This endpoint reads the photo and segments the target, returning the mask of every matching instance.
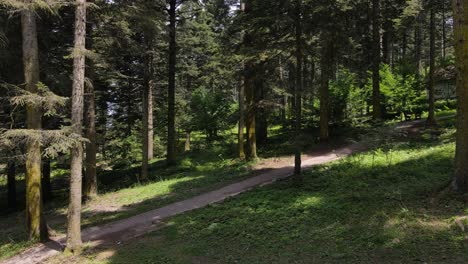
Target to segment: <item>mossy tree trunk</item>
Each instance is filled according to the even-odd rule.
[[[35,141],[31,141],[27,143],[26,152],[26,213],[27,225],[30,238],[43,240],[47,239],[47,233],[45,223],[42,214],[41,165],[41,153],[40,142]],[[27,91],[33,93],[38,93],[37,85],[39,81],[39,65],[38,46],[36,24],[36,18],[34,10],[25,9],[21,11],[21,17],[23,44],[23,58],[25,82]],[[34,106],[28,104],[27,109],[27,128],[31,130],[41,130],[42,117],[41,110]]]
[[[86,0],[76,0],[75,19],[74,45],[73,72],[72,103],[72,116],[71,121],[73,133],[81,137],[82,135],[83,112],[84,106],[84,90],[85,68],[85,56],[86,18]],[[81,209],[82,187],[83,150],[83,145],[80,143],[73,146],[71,153],[70,186],[70,200],[68,210],[67,245],[67,250],[76,254],[80,253],[82,245],[81,234]]]
[[[468,0],[454,0],[453,3],[454,23],[455,45],[456,67],[458,72],[457,77],[458,116],[458,126],[456,140],[456,152],[455,165],[456,169],[455,173],[456,177],[456,186],[459,191],[464,193],[468,192],[468,108],[468,56]]]

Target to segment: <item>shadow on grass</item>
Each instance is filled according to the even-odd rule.
[[[83,228],[95,225],[99,225],[134,215],[217,188],[226,184],[240,180],[249,176],[248,164],[223,157],[230,156],[223,148],[214,148],[206,152],[194,151],[181,156],[177,166],[167,167],[164,161],[156,161],[151,164],[149,181],[138,185],[136,176],[140,169],[136,168],[98,174],[100,191],[99,200],[84,206],[82,217]],[[33,243],[29,242],[25,228],[24,212],[17,212],[8,215],[0,221],[1,228],[0,249],[0,259],[17,253]],[[65,232],[66,216],[67,186],[63,185],[60,189],[55,189],[55,201],[48,204],[46,214],[47,223],[59,233]],[[61,177],[58,181],[64,181]]]
[[[325,165],[305,174],[303,187],[297,187],[289,180],[244,194],[235,199],[171,219],[164,228],[123,246],[113,247],[106,261],[110,263],[313,263],[468,263],[467,241],[462,232],[453,223],[453,217],[466,212],[466,206],[452,194],[435,199],[430,195],[447,186],[451,179],[453,151],[446,146],[438,150],[421,154],[390,164],[382,158],[372,165],[368,154],[364,159],[353,157],[331,165]]]

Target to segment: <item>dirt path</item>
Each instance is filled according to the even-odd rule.
[[[279,180],[287,178],[293,175],[293,160],[291,157],[270,159],[262,162],[255,169],[267,170],[259,175],[195,197],[168,205],[164,207],[160,208],[106,225],[88,228],[82,231],[82,241],[91,247],[103,245],[119,244],[124,241],[137,237],[156,229],[162,220],[185,212],[204,207],[211,204],[216,203],[250,190],[256,187],[270,184]],[[364,145],[359,142],[335,149],[331,147],[325,147],[307,154],[303,155],[302,169],[307,169],[316,165],[323,164],[341,159],[356,152],[364,151],[366,149]],[[65,240],[63,236],[47,243],[39,245],[0,263],[5,264],[23,264],[40,263],[62,251]],[[403,123],[395,126],[396,129],[411,129],[420,122],[414,122]]]

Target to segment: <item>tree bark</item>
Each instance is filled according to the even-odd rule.
[[[441,41],[442,57],[445,61],[446,57],[446,45],[447,35],[446,16],[446,5],[445,0],[443,0],[442,3],[442,39]]]
[[[97,197],[97,183],[96,160],[97,147],[96,130],[96,120],[95,97],[94,84],[92,83],[92,79],[91,72],[94,70],[91,66],[89,70],[90,74],[87,76],[90,76],[89,85],[86,85],[86,115],[85,113],[86,121],[86,137],[90,141],[86,143],[86,157],[85,184],[84,195],[85,199],[92,199]]]
[[[185,134],[185,146],[184,148],[185,152],[189,152],[191,149],[191,132],[187,130]]]
[[[391,31],[387,28],[384,32],[382,38],[382,52],[383,62],[388,65],[391,65],[392,59],[392,31]]]
[[[99,125],[97,128],[97,135],[99,135],[99,142],[97,143],[99,146],[103,159],[107,159],[107,150],[106,152],[107,147],[106,140],[107,128],[108,118],[107,120],[108,112],[108,107],[107,103],[106,98],[105,96],[102,96],[102,93],[106,93],[106,90],[103,90],[99,89],[97,94],[94,95],[98,95],[97,98],[97,111],[98,115],[97,122]],[[95,88],[101,88],[101,86],[96,86],[97,83],[95,83]],[[100,94],[101,93],[101,96],[99,96]]]
[[[97,197],[97,183],[96,160],[97,147],[96,128],[96,103],[94,81],[94,63],[89,59],[88,66],[88,72],[87,70],[88,81],[85,86],[85,110],[86,138],[90,141],[86,143],[86,155],[85,162],[86,166],[84,179],[85,183],[84,188],[84,199],[93,199]],[[87,27],[88,39],[87,44],[90,51],[93,47],[93,36],[92,32],[93,28],[93,23],[87,23]],[[94,22],[94,18],[92,18],[93,22]]]
[[[302,0],[296,0],[296,19],[295,24],[296,63],[296,74],[295,97],[295,132],[296,136],[295,143],[295,161],[294,174],[297,180],[301,178],[302,170],[301,165],[302,161],[301,159],[302,149],[300,139],[301,132],[302,126],[301,127],[302,119],[302,101],[303,79],[302,72],[303,62],[302,39],[302,21],[301,14],[302,4]]]
[[[246,157],[244,147],[244,140],[245,118],[245,74],[246,73],[242,72],[239,89],[239,95],[238,101],[239,99],[239,116],[238,137],[238,144],[239,156],[240,160],[245,160]],[[242,70],[245,71],[245,69]]]
[[[170,165],[174,165],[176,161],[176,141],[175,118],[175,86],[176,64],[177,53],[176,32],[176,0],[170,0],[169,3],[170,7],[169,8],[169,54],[168,87],[168,122],[167,157],[167,163]]]
[[[380,33],[380,0],[372,0],[372,36],[373,55],[372,72],[373,94],[372,92],[373,110],[373,116],[374,120],[378,120],[382,119],[382,113],[380,95],[380,70],[381,56]]]
[[[320,98],[320,139],[323,143],[329,140],[329,120],[330,114],[329,91],[329,84],[331,73],[332,56],[333,50],[331,46],[333,44],[329,37],[330,36],[324,36],[322,47],[321,70],[321,81],[319,94]]]
[[[257,107],[256,115],[257,113],[256,124],[256,140],[257,144],[261,145],[266,143],[268,136],[268,130],[267,115],[266,110],[263,104],[264,99],[265,95],[264,79],[257,75],[256,81],[255,98],[255,104]]]
[[[36,141],[32,141],[27,143],[26,156],[26,216],[29,235],[31,239],[38,239],[43,240],[47,239],[47,233],[44,220],[42,216],[41,169],[41,153],[40,142]],[[37,85],[39,81],[39,65],[38,46],[36,24],[36,19],[34,10],[25,9],[21,11],[22,34],[23,40],[23,58],[25,82],[27,91],[36,94],[38,90]],[[42,115],[40,109],[30,105],[27,105],[27,128],[31,130],[41,130]]]
[[[434,0],[431,0],[430,5],[430,59],[429,82],[428,88],[429,102],[429,112],[427,122],[428,125],[436,125],[435,114],[435,93],[434,89],[435,83],[435,67],[436,45],[435,41],[436,41],[435,6]]]
[[[84,54],[85,50],[86,24],[86,0],[76,0],[74,39],[73,79],[72,96],[72,116],[71,121],[73,133],[80,137],[82,136],[83,111],[85,67],[85,58]],[[70,199],[68,211],[67,244],[67,250],[76,254],[80,253],[82,244],[81,235],[81,207],[82,187],[83,147],[81,143],[74,145],[71,151],[70,188]]]
[[[247,113],[246,117],[247,139],[247,159],[252,160],[257,159],[256,136],[256,109],[254,95],[255,88],[254,85],[255,85],[253,77],[251,64],[246,68],[247,74],[245,79],[246,95],[246,107],[247,105],[246,113]]]
[[[421,13],[417,16],[416,20],[415,35],[415,54],[416,74],[417,80],[420,81],[422,72],[423,71],[422,62],[422,58],[423,38],[423,28],[422,26],[424,18],[423,11],[421,11]]]
[[[245,123],[247,135],[247,141],[246,156],[248,160],[254,160],[258,158],[257,154],[256,139],[256,111],[257,109],[255,103],[255,69],[252,61],[249,60],[245,62],[244,78],[245,94]],[[250,34],[246,33],[244,37],[244,44],[246,48],[251,47],[253,40]],[[250,13],[250,6],[245,2],[243,7],[245,13]]]
[[[153,159],[153,138],[154,134],[153,127],[153,96],[154,78],[153,55],[151,50],[152,46],[152,42],[148,43],[148,53],[145,57],[145,85],[143,91],[143,147],[142,154],[143,152],[141,180],[147,180],[148,178],[149,168],[148,164],[149,160]]]
[[[12,209],[15,209],[17,205],[16,200],[16,166],[14,162],[10,161],[9,163],[8,161],[7,174],[8,195],[8,207]]]
[[[280,110],[281,122],[283,129],[286,129],[287,127],[287,117],[286,113],[287,105],[287,94],[283,94],[281,98],[281,108]],[[278,64],[279,66],[279,71],[280,87],[286,90],[287,88],[286,84],[285,86],[284,73],[283,62],[280,56]]]
[[[239,159],[244,161],[246,157],[244,144],[245,116],[245,70],[246,72],[245,65],[245,61],[242,61],[242,70],[240,78],[239,91],[238,98],[239,110],[239,114],[238,137],[238,143]],[[240,0],[240,6],[241,12],[245,12],[245,5],[244,1]],[[242,34],[242,38],[244,37],[245,33],[243,30]]]
[[[455,51],[457,73],[457,86],[458,108],[458,114],[456,144],[455,171],[455,181],[457,190],[464,193],[468,192],[468,163],[468,82],[467,78],[468,74],[468,59],[467,55],[468,51],[468,0],[453,0],[454,25]]]

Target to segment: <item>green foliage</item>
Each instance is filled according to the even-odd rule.
[[[228,118],[232,113],[232,101],[223,93],[219,91],[211,91],[205,88],[199,88],[194,91],[192,95],[191,108],[193,114],[192,125],[194,129],[205,131],[210,139],[217,136],[218,131],[226,129],[231,125]]]
[[[347,114],[349,118],[350,117],[356,117],[361,111],[361,107],[364,105],[362,93],[361,89],[356,85],[356,75],[352,73],[347,69],[341,67],[338,71],[337,76],[335,80],[331,81],[330,86],[330,103],[332,114],[332,120],[343,120]]]
[[[404,74],[405,69],[398,70],[392,70],[389,65],[381,65],[380,74],[380,84],[382,100],[382,104],[383,104],[389,117],[400,117],[403,113],[407,116],[415,115],[420,116],[425,109],[427,109],[427,98],[426,91],[421,88],[420,82],[416,79],[415,75],[408,74]],[[365,87],[368,101],[371,101],[372,87],[372,80],[370,77]]]
[[[52,92],[46,85],[41,82],[37,84],[38,93],[32,93],[23,89],[14,86],[17,95],[10,98],[10,102],[12,106],[17,107],[24,107],[29,106],[34,107],[40,109],[44,116],[54,116],[58,114],[59,110],[64,108],[69,98],[59,96]]]

